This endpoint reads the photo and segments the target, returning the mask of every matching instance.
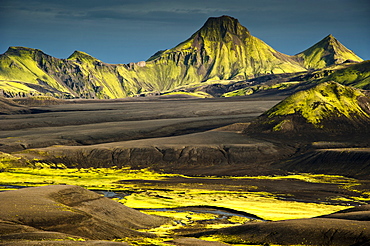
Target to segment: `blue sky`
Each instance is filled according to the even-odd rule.
[[[147,59],[157,51],[171,48],[188,38],[201,27],[208,18],[224,15],[229,15],[238,19],[242,25],[248,28],[251,34],[261,39],[277,50],[288,55],[293,55],[302,51],[316,43],[330,33],[348,48],[365,60],[370,59],[370,1],[366,0],[214,0],[191,0],[183,1],[167,0],[163,1],[149,0],[52,0],[45,1],[38,0],[0,0],[0,53],[4,53],[9,46],[22,46],[40,49],[46,53],[58,58],[66,58],[76,50],[81,50],[107,63],[123,63],[136,62]]]

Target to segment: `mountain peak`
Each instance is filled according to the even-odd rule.
[[[247,28],[246,28],[239,23],[238,19],[228,16],[224,15],[220,17],[211,17],[207,20],[203,26],[196,34],[198,34],[205,38],[212,40],[217,40],[221,39],[225,37],[227,33],[238,36],[242,38],[246,38],[250,34]]]
[[[342,63],[348,60],[359,62],[364,61],[359,57],[352,51],[347,48],[342,44],[331,34],[330,34],[311,47],[295,56],[302,60],[303,60],[304,66],[309,69],[319,69],[333,65]]]
[[[72,55],[71,55],[66,59],[71,60],[76,60],[83,61],[81,60],[90,61],[97,61],[99,60],[86,53],[81,51],[75,50],[77,51],[74,51]]]
[[[23,55],[27,53],[28,54],[37,53],[41,53],[45,54],[41,51],[42,50],[25,47],[17,46],[12,46],[8,48],[8,49],[5,53],[5,54],[12,55],[19,55],[23,54]]]

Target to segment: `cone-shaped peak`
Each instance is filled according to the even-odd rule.
[[[330,34],[311,47],[304,51],[296,55],[299,59],[303,59],[304,65],[306,68],[313,69],[320,69],[332,65],[336,64],[340,64],[348,60],[359,62],[364,61],[359,57],[352,51],[347,48],[342,44],[331,34]]]
[[[85,60],[95,61],[99,60],[86,53],[81,51],[76,51],[78,50],[74,51],[72,55],[68,57],[68,60]]]
[[[335,37],[331,34],[330,34],[323,39],[335,39]]]
[[[197,33],[204,37],[204,38],[213,39],[217,39],[225,37],[226,34],[229,33],[233,35],[236,35],[240,37],[245,37],[249,35],[249,33],[248,29],[241,25],[237,19],[229,16],[223,15],[225,16],[217,17],[211,17],[207,20],[203,26]]]
[[[315,46],[320,46],[328,48],[328,47],[332,47],[339,46],[337,47],[343,46],[345,48],[332,34],[330,34],[316,44]]]

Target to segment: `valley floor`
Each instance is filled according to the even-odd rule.
[[[252,244],[316,244],[321,240],[328,245],[346,245],[350,242],[365,245],[370,236],[369,198],[370,194],[369,168],[370,152],[369,143],[346,140],[308,143],[256,138],[240,132],[249,122],[278,102],[277,98],[266,99],[253,98],[184,99],[166,97],[147,99],[104,101],[74,101],[65,104],[30,107],[32,114],[0,115],[0,185],[4,192],[0,192],[0,198],[10,190],[26,187],[56,185],[76,185],[94,191],[125,205],[150,215],[170,217],[167,222],[137,231],[147,236],[132,235],[115,241],[126,242],[132,245],[168,245],[163,242],[179,245],[224,245],[220,242],[233,245]],[[3,215],[0,219],[0,245],[31,245],[44,239],[40,245],[52,245],[53,236],[45,241],[45,231],[58,231],[57,227],[45,230],[50,221],[44,220],[45,224],[30,224],[41,236],[26,237],[17,223]],[[71,245],[80,245],[79,240],[95,240],[93,245],[99,245],[98,240],[113,240],[103,237],[95,238],[83,233],[75,234],[69,231],[72,236],[54,235],[56,239],[64,241]],[[26,221],[34,221],[31,213],[23,212]],[[325,215],[354,207],[355,211],[350,210],[330,216]],[[69,211],[82,208],[68,203]],[[10,208],[3,202],[2,212]],[[66,205],[53,195],[56,202]],[[300,236],[291,239],[292,232]],[[253,238],[259,230],[260,236]],[[339,163],[337,169],[332,163]],[[22,203],[22,198],[14,201]]]

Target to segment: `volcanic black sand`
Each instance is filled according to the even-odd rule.
[[[278,139],[252,137],[242,131],[250,121],[279,102],[282,98],[230,98],[202,99],[162,97],[115,100],[77,100],[41,106],[23,106],[1,101],[7,106],[0,118],[0,151],[21,157],[19,165],[32,164],[35,160],[50,163],[62,163],[69,167],[116,167],[151,168],[158,171],[195,176],[192,180],[184,177],[169,178],[165,180],[126,180],[121,183],[139,183],[149,186],[163,187],[180,184],[194,188],[201,186],[211,190],[247,190],[252,186],[257,191],[280,194],[280,198],[306,202],[324,202],[344,205],[346,201],[338,201],[333,198],[339,195],[354,197],[364,195],[353,190],[345,189],[338,184],[305,182],[293,179],[276,180],[239,178],[239,179],[204,178],[197,180],[196,176],[213,175],[220,177],[229,176],[283,175],[293,171],[341,175],[359,179],[357,189],[363,191],[369,190],[370,160],[370,147],[367,141],[358,142],[354,139],[303,142]],[[165,223],[166,219],[146,215],[78,187],[72,186],[52,186],[48,187],[0,192],[0,245],[67,245],[60,242],[41,241],[47,239],[85,238],[92,245],[112,245],[125,243],[101,241],[140,235],[152,237],[136,229],[152,227]],[[171,242],[176,245],[225,245],[218,242],[205,242],[195,238],[205,236],[236,238],[240,241],[252,243],[334,245],[366,245],[370,237],[369,207],[364,205],[354,209],[319,218],[271,222],[252,224],[218,230],[188,234],[184,229],[182,237]],[[68,244],[80,245],[84,242],[68,240]],[[351,201],[348,205],[358,205],[359,203]],[[33,242],[20,241],[25,239]]]

